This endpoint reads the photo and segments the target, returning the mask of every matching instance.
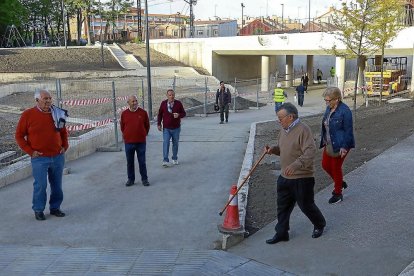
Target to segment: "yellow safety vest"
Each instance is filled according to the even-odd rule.
[[[274,102],[283,102],[285,101],[284,90],[280,88],[276,88],[275,90],[274,88],[274,93],[273,98]]]

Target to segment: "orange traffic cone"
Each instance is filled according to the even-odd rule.
[[[225,233],[237,233],[242,232],[243,228],[241,226],[239,220],[238,201],[238,197],[237,195],[233,197],[226,210],[226,215],[223,224],[218,226],[220,232]],[[237,187],[236,185],[232,185],[230,192],[229,201],[231,197],[237,193]]]

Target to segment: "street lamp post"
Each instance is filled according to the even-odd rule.
[[[309,2],[308,7],[309,5],[308,9],[309,7],[308,14],[308,20],[309,30],[310,32],[311,23],[310,19],[311,11],[311,0],[309,0]]]
[[[99,0],[99,5],[100,21],[100,37],[101,49],[101,53],[102,67],[105,67],[104,55],[103,50],[103,45],[102,28],[103,30],[102,22],[103,18],[102,17],[102,10],[101,1]]]
[[[148,100],[148,111],[150,120],[154,119],[153,118],[152,107],[152,101],[151,80],[151,65],[150,58],[149,39],[150,35],[149,30],[148,9],[148,2],[149,1],[145,0],[145,15],[146,33],[146,37],[145,35],[146,41],[146,48],[147,68],[147,80]]]
[[[67,37],[66,24],[65,15],[64,0],[62,0],[62,21],[64,32],[64,39],[65,49],[67,49]]]
[[[284,32],[284,4],[281,4],[282,8],[282,32]]]
[[[241,32],[244,26],[244,18],[243,11],[245,6],[242,2],[241,4],[242,12],[241,20],[241,24],[240,35],[242,35],[242,34]]]

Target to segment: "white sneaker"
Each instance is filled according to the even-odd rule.
[[[163,167],[166,168],[169,166],[169,162],[163,161],[162,164]]]
[[[178,165],[179,164],[178,160],[172,160],[172,162],[174,165]]]

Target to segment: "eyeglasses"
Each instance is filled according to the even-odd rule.
[[[292,114],[288,114],[282,117],[278,117],[279,122],[283,121],[282,120]]]
[[[325,102],[330,102],[334,100],[337,100],[335,99],[324,99]]]

